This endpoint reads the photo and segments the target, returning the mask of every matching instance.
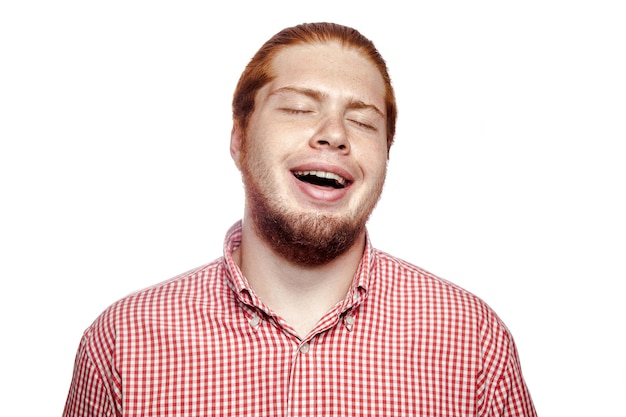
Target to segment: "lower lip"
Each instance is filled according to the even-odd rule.
[[[300,191],[316,202],[320,202],[333,203],[343,198],[347,194],[349,186],[347,187],[337,189],[330,187],[318,186],[298,180],[295,176],[293,178]]]

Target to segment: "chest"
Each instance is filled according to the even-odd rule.
[[[121,379],[125,410],[138,410],[137,416],[151,410],[170,410],[170,415],[312,415],[460,415],[449,410],[468,410],[474,402],[478,366],[477,347],[472,339],[454,329],[452,322],[440,321],[434,322],[429,314],[420,312],[400,317],[392,312],[372,316],[366,308],[328,319],[307,340],[300,340],[278,321],[242,310],[225,315],[201,315],[184,323],[144,322],[143,336],[128,340],[121,338],[118,362]]]

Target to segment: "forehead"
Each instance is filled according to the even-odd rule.
[[[384,80],[377,67],[364,54],[353,47],[341,45],[337,42],[323,42],[292,45],[282,48],[273,58],[271,68],[273,79],[263,88],[270,91],[286,87],[297,87],[313,89],[330,96],[344,95],[375,104],[380,108],[384,108],[385,86]]]

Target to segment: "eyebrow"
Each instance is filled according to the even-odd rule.
[[[325,94],[317,90],[307,88],[286,86],[287,87],[282,87],[275,90],[271,91],[269,97],[283,93],[287,93],[291,92],[304,95],[309,97],[319,102],[325,95]],[[360,100],[356,100],[352,99],[348,104],[348,108],[353,109],[368,109],[372,110],[379,115],[384,118],[383,112],[376,106],[372,104],[369,104]]]

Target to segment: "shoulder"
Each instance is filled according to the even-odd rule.
[[[114,302],[99,315],[84,333],[83,343],[95,344],[114,345],[114,340],[133,331],[151,321],[175,320],[177,315],[181,314],[190,304],[208,304],[215,295],[227,292],[227,285],[223,278],[225,274],[223,259],[219,258],[211,262],[149,287],[131,293]]]
[[[441,341],[446,340],[450,343],[459,346],[469,344],[478,362],[484,363],[488,360],[490,369],[486,371],[501,375],[508,362],[516,359],[516,349],[512,334],[496,312],[480,297],[456,284],[411,263],[383,252],[377,251],[377,281],[388,295],[390,302],[407,310],[412,322],[418,324],[421,332],[428,335],[432,334],[435,339]],[[379,295],[382,291],[376,291]]]
[[[435,320],[439,321],[448,318],[458,322],[462,321],[478,330],[490,328],[503,334],[508,334],[508,330],[498,315],[482,298],[468,290],[454,283],[408,261],[398,258],[380,250],[376,250],[376,257],[377,279],[382,285],[392,289],[396,296],[410,298],[417,313],[430,316]]]
[[[391,255],[383,251],[376,250],[376,261],[377,272],[383,280],[401,288],[406,287],[425,296],[434,292],[439,295],[445,295],[457,298],[463,298],[478,304],[482,307],[486,306],[484,302],[478,297],[469,291],[454,283],[410,262]]]

